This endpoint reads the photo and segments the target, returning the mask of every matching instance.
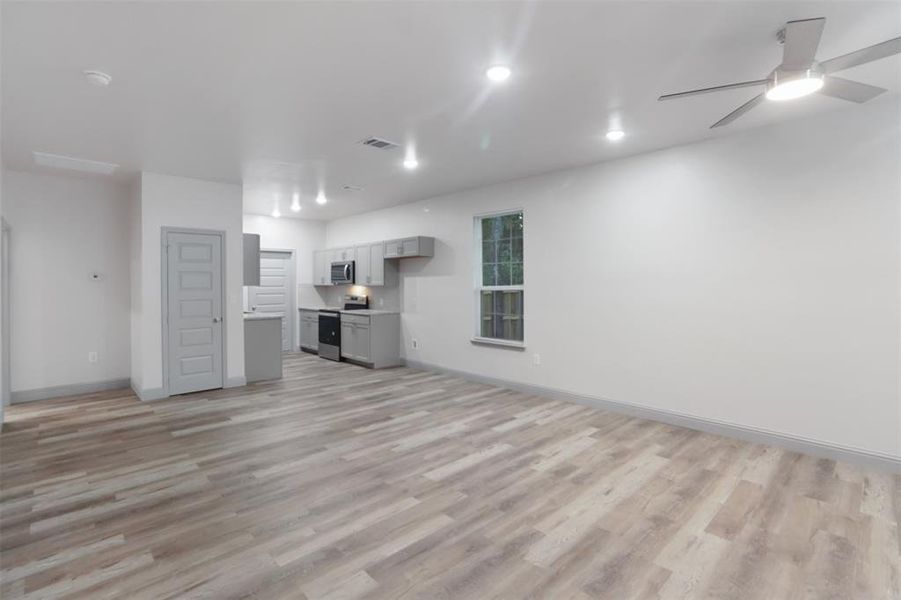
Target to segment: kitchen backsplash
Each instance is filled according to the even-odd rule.
[[[383,287],[347,286],[333,286],[327,287],[302,284],[298,286],[298,306],[343,306],[345,294],[364,294],[369,296],[370,307],[374,309],[395,310],[402,310],[401,295],[398,286]]]

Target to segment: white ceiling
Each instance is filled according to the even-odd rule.
[[[658,104],[658,94],[765,77],[782,59],[775,32],[788,20],[826,16],[827,22],[818,58],[825,59],[901,35],[901,3],[895,2],[434,2],[174,3],[2,2],[2,153],[7,167],[32,170],[32,150],[121,164],[121,178],[142,170],[245,184],[245,211],[268,215],[277,196],[286,217],[292,191],[301,192],[304,218],[333,218],[541,172],[626,156],[851,105],[819,95],[787,104],[766,103],[732,125],[712,132],[708,126],[758,92],[749,88]],[[901,58],[894,57],[840,73],[844,77],[901,91]],[[415,146],[422,167],[411,173],[402,168],[403,151],[384,152],[360,146],[357,141],[372,135]],[[486,66],[498,62],[509,63],[514,76],[502,85],[490,85],[483,75]],[[80,77],[84,69],[99,69],[114,76],[109,89],[90,86]],[[612,123],[623,127],[628,137],[615,145],[602,136]],[[312,200],[322,185],[331,202],[320,208]],[[344,191],[345,183],[363,187],[363,192]]]

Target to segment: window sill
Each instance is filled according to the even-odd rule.
[[[520,350],[524,350],[526,346],[525,346],[524,342],[481,337],[476,336],[471,338],[471,343],[475,344],[484,345],[496,346]]]

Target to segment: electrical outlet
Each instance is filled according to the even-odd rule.
[[[412,339],[412,341],[411,346],[412,344],[412,349],[419,349],[419,343],[417,339]]]
[[[379,298],[378,301],[378,305],[381,307],[385,306],[384,305],[384,300],[383,298]]]
[[[533,357],[533,365],[537,365],[536,366],[541,364],[541,359],[540,354],[534,352]]]
[[[98,353],[94,351],[92,351],[88,353],[88,359],[89,363],[97,363],[98,361]]]

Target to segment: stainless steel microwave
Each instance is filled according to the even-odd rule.
[[[335,262],[331,263],[331,283],[334,285],[339,285],[354,284],[354,261],[345,261],[341,262]]]

